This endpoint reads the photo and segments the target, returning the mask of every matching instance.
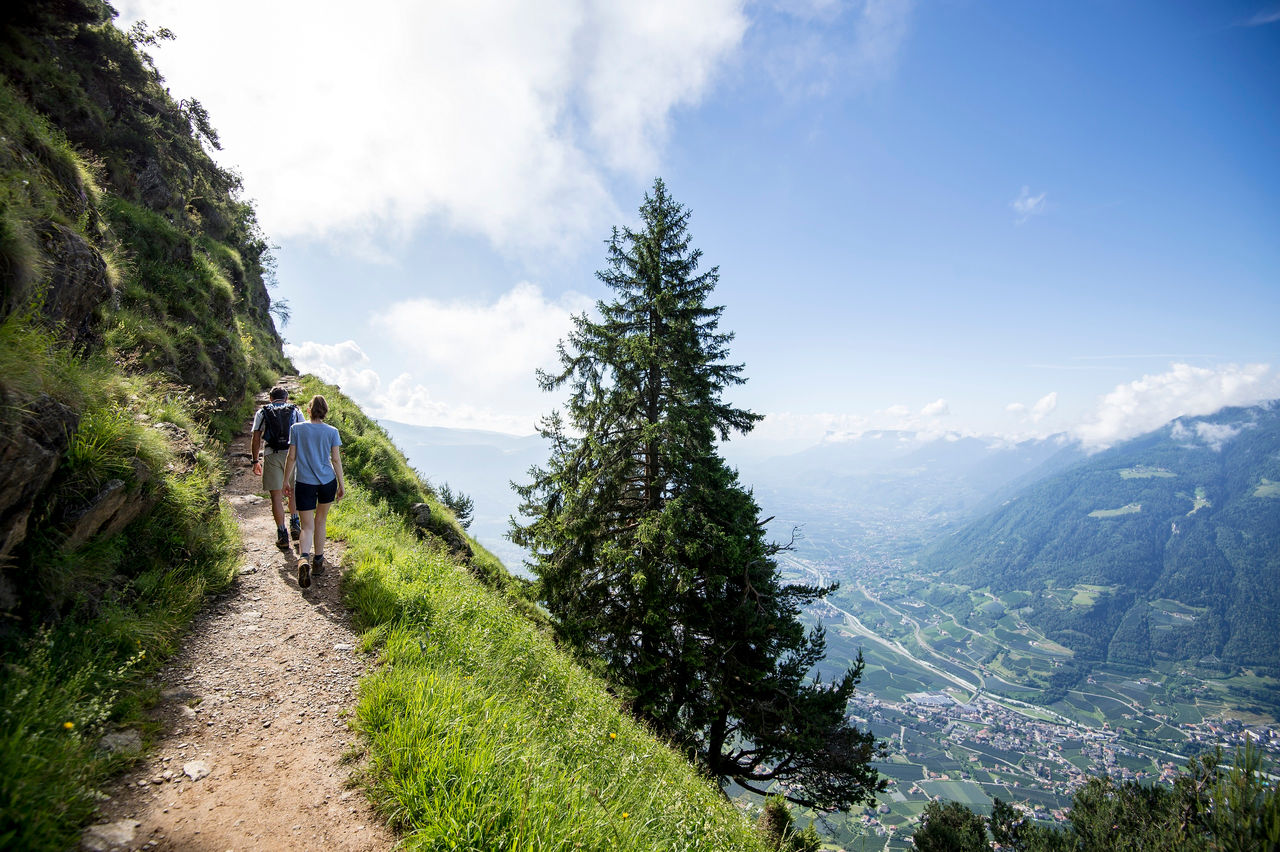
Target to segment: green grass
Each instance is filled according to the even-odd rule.
[[[515,606],[454,564],[443,548],[418,538],[387,505],[356,485],[330,515],[332,534],[346,540],[344,591],[370,646],[380,649],[381,668],[362,683],[355,724],[369,742],[368,782],[372,796],[411,849],[657,849],[760,849],[754,829],[707,779],[623,712],[604,684],[579,666]]]
[[[1124,479],[1170,478],[1176,477],[1176,474],[1166,469],[1158,467],[1153,467],[1145,465],[1139,465],[1134,467],[1125,469],[1118,471],[1119,475]]]
[[[1253,496],[1257,498],[1280,498],[1280,482],[1274,482],[1264,477],[1254,491]]]
[[[101,735],[121,725],[145,726],[141,712],[148,695],[144,680],[177,645],[177,636],[209,592],[228,585],[239,553],[238,530],[232,515],[211,498],[221,480],[220,453],[199,452],[195,465],[180,465],[158,432],[134,418],[144,408],[160,409],[177,405],[148,393],[136,408],[124,408],[113,394],[142,388],[139,381],[116,377],[113,383],[87,370],[80,378],[96,380],[60,476],[64,486],[47,513],[55,519],[63,502],[72,504],[108,476],[135,476],[135,462],[150,472],[147,484],[154,504],[149,514],[117,534],[67,552],[56,527],[37,517],[28,544],[28,555],[41,570],[29,573],[20,613],[31,624],[48,623],[21,640],[10,638],[0,652],[0,847],[39,850],[67,849],[96,808],[95,790],[130,758],[108,756],[95,748]],[[194,415],[186,410],[174,418],[191,422]]]
[[[1094,605],[1101,594],[1105,592],[1114,592],[1117,587],[1085,584],[1078,584],[1073,587],[1075,593],[1071,602],[1072,606],[1088,608]],[[1090,513],[1094,516],[1104,516]],[[1117,512],[1123,514],[1124,512],[1117,510]]]
[[[1114,509],[1100,509],[1092,511],[1088,513],[1089,517],[1102,518],[1107,518],[1139,513],[1141,510],[1141,504],[1135,503],[1131,503],[1122,507]]]

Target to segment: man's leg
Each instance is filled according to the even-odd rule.
[[[263,484],[271,496],[272,512],[277,529],[277,546],[284,550],[289,549],[289,532],[286,522],[284,495],[284,470],[286,457],[284,453],[275,452],[265,455],[263,467]]]
[[[277,528],[285,526],[285,496],[282,490],[278,489],[269,492],[271,498],[272,512]]]
[[[290,484],[292,492],[287,496],[288,502],[288,508],[290,517],[289,524],[289,531],[294,541],[300,541],[301,531],[300,519],[299,514],[295,506],[296,482],[296,467]],[[282,525],[284,521],[279,521],[277,525]]]

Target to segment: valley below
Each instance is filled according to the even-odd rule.
[[[1280,684],[1271,651],[1275,562],[1271,544],[1280,530],[1280,407],[1268,405],[1173,424],[1104,454],[1089,455],[1058,438],[1012,445],[972,439],[936,440],[906,433],[873,433],[788,456],[738,459],[741,474],[768,518],[771,539],[792,545],[777,557],[789,582],[840,586],[805,616],[826,629],[827,655],[817,673],[829,682],[853,665],[861,652],[866,668],[847,713],[884,745],[876,767],[890,785],[873,808],[828,815],[809,814],[829,848],[910,850],[910,837],[929,800],[958,801],[986,813],[997,796],[1044,822],[1062,821],[1076,789],[1093,775],[1150,784],[1171,781],[1197,753],[1256,743],[1273,763],[1280,759]],[[539,439],[384,423],[417,467],[476,496],[476,537],[519,573],[527,557],[503,535],[519,506],[509,483],[523,482],[548,451]],[[1200,433],[1236,436],[1225,446],[1187,438]]]
[[[1273,714],[1263,707],[1248,708],[1247,690],[1267,681],[1247,673],[1226,674],[1210,660],[1202,666],[1171,664],[1151,670],[1101,664],[1057,701],[1042,703],[1050,678],[1074,655],[1020,618],[1019,607],[1027,593],[996,594],[932,578],[903,560],[850,556],[838,562],[787,555],[781,560],[793,582],[841,584],[810,616],[827,630],[828,656],[822,672],[827,678],[854,664],[860,652],[866,667],[849,713],[861,727],[871,728],[886,749],[876,768],[891,784],[874,809],[815,817],[825,838],[847,849],[910,849],[910,832],[930,799],[958,801],[985,812],[995,797],[1017,804],[1040,821],[1061,821],[1076,789],[1094,774],[1152,783],[1171,780],[1191,755],[1220,746],[1227,751],[1251,739],[1275,759],[1280,758],[1280,729]],[[1086,607],[1102,589],[1083,586],[1058,591]],[[1152,609],[1175,621],[1186,608],[1172,601],[1155,601]]]

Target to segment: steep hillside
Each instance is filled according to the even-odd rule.
[[[213,414],[234,408],[285,365],[265,286],[272,262],[250,206],[238,199],[239,180],[212,162],[203,146],[216,144],[217,136],[197,101],[174,103],[142,49],[158,36],[139,30],[126,35],[112,24],[110,6],[95,0],[66,0],[60,3],[10,3],[0,35],[0,260],[5,285],[0,303],[0,423],[8,436],[0,466],[0,610],[36,618],[71,605],[65,591],[52,587],[30,569],[118,531],[148,513],[170,463],[165,452],[191,453],[202,444],[204,425],[234,422],[238,416]]]
[[[10,3],[0,26],[0,391],[0,728],[0,849],[70,849],[98,810],[104,784],[158,738],[160,723],[147,711],[157,700],[159,669],[210,592],[236,593],[241,551],[238,525],[220,493],[227,479],[225,443],[252,410],[252,396],[287,371],[267,289],[273,262],[237,179],[207,156],[218,137],[197,101],[174,103],[144,51],[167,33],[114,28],[111,6],[99,0]],[[332,530],[349,538],[346,597],[383,664],[377,678],[363,687],[357,722],[370,752],[368,785],[384,814],[418,848],[761,849],[755,830],[685,759],[632,721],[605,685],[555,646],[526,587],[462,530],[379,427],[334,389],[311,383],[335,403],[330,419],[342,432],[351,494],[334,514]],[[290,700],[309,701],[305,683]]]
[[[1145,666],[1156,660],[1220,659],[1225,665],[1252,667],[1275,676],[1280,672],[1280,407],[1275,402],[1257,407],[1226,409],[1208,417],[1181,418],[1156,431],[1122,444],[1025,488],[998,509],[943,540],[924,557],[925,564],[961,582],[998,591],[1025,590],[1035,595],[1027,602],[1026,618],[1072,649],[1080,660],[1101,660]],[[1065,591],[1077,586],[1090,586],[1087,596]]]
[[[198,102],[174,103],[142,49],[164,33],[122,32],[113,25],[110,6],[96,0],[7,3],[0,25],[0,431],[0,778],[0,848],[65,849],[95,806],[95,788],[123,759],[96,747],[102,735],[140,712],[147,677],[175,647],[180,631],[207,595],[230,582],[239,550],[236,526],[217,498],[226,474],[221,443],[247,412],[248,392],[270,383],[285,367],[266,286],[272,262],[250,206],[238,198],[238,178],[215,165],[205,151],[217,138]]]

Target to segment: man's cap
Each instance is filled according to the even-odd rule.
[[[289,395],[287,390],[282,387],[276,387],[271,390],[270,395],[270,400],[287,400]]]

